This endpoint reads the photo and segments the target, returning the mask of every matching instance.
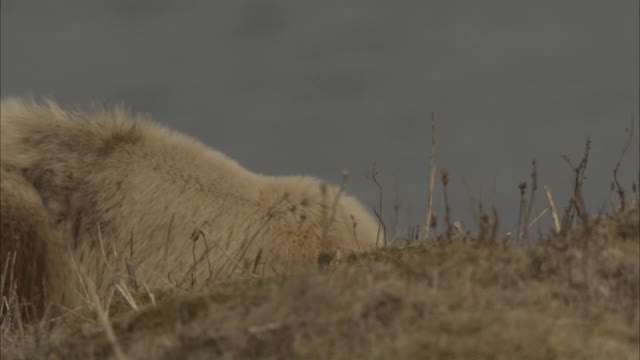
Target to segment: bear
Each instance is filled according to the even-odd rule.
[[[93,282],[102,295],[114,284],[115,274],[124,274],[135,289],[141,284],[150,289],[197,286],[235,278],[272,276],[299,271],[317,263],[321,254],[365,251],[376,248],[380,234],[379,223],[358,199],[344,192],[343,185],[329,184],[315,177],[298,175],[276,176],[255,173],[193,137],[172,130],[144,115],[131,113],[121,105],[88,110],[64,110],[54,100],[2,99],[0,122],[0,161],[25,188],[38,212],[33,219],[20,215],[27,222],[47,222],[39,227],[44,234],[25,237],[26,249],[34,249],[34,261],[43,263],[28,277],[52,299],[67,307],[80,306],[86,299],[80,289],[70,290],[85,278]],[[19,204],[13,200],[2,211],[2,218]],[[43,273],[52,275],[42,284]]]

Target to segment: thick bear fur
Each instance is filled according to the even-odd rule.
[[[23,306],[23,312],[27,318],[39,317],[43,314],[44,304],[44,284],[51,280],[52,274],[45,273],[46,255],[49,244],[54,243],[49,226],[46,210],[39,195],[33,186],[19,173],[0,166],[0,265],[2,269],[2,298],[8,301],[2,301],[2,314],[12,313],[15,305]]]
[[[82,277],[72,271],[81,272],[103,292],[113,281],[113,273],[125,273],[149,288],[201,284],[230,277],[283,274],[315,264],[321,252],[347,252],[371,249],[376,246],[379,224],[358,201],[334,185],[328,185],[313,177],[295,176],[274,177],[253,173],[219,152],[209,148],[195,139],[172,131],[139,115],[132,115],[120,107],[92,112],[65,111],[52,101],[40,103],[30,100],[10,99],[2,101],[0,125],[0,157],[2,166],[10,171],[3,172],[2,204],[2,254],[13,251],[18,243],[22,244],[21,267],[18,271],[30,283],[22,285],[24,296],[32,296],[30,288],[41,289],[48,297],[68,307],[82,304],[82,290],[68,288]],[[34,233],[19,236],[20,242],[4,235],[5,218],[28,226]],[[9,188],[20,189],[27,194],[15,197]],[[34,270],[29,270],[26,261],[35,262]],[[16,186],[6,185],[11,180]]]

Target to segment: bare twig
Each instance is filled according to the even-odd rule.
[[[138,287],[137,279],[136,275],[135,268],[132,261],[130,257],[125,257],[126,268],[127,270],[130,285],[135,292],[138,292],[139,288]]]
[[[386,233],[386,227],[384,222],[379,212],[375,209],[373,209],[374,214],[377,218],[379,222],[379,226],[378,233],[379,234],[381,230],[383,234],[383,242],[385,248],[387,246]],[[378,242],[376,240],[376,247],[378,246]]]
[[[467,235],[467,233],[462,224],[460,221],[455,221],[453,224],[454,227],[458,233],[458,235],[465,236]]]
[[[16,320],[18,331],[19,333],[21,338],[24,338],[25,334],[23,321],[22,316],[23,309],[24,305],[23,303],[24,299],[17,298],[17,301],[13,302],[14,318]]]
[[[274,322],[264,325],[259,325],[249,326],[248,328],[248,332],[254,335],[265,332],[268,332],[281,329],[282,328],[284,324],[281,322]]]
[[[431,130],[431,138],[432,142],[431,153],[431,157],[429,167],[429,189],[428,204],[424,227],[424,239],[428,240],[431,225],[432,214],[433,196],[435,185],[435,179],[436,165],[435,161],[436,151],[436,131],[435,113],[432,111],[431,118],[432,125]]]
[[[196,225],[193,232],[192,233],[191,237],[192,243],[192,256],[193,262],[190,274],[191,278],[191,284],[192,288],[194,287],[197,280],[196,277],[197,266],[196,247],[197,242],[200,236],[200,232],[198,232],[198,226]]]
[[[112,326],[101,303],[98,293],[92,281],[79,273],[79,277],[83,278],[83,283],[85,283],[89,296],[93,303],[98,318],[113,349],[115,358],[121,360],[125,360],[126,357],[116,337]],[[75,270],[79,270],[77,266]]]
[[[591,146],[591,142],[588,137],[585,144],[585,152],[581,161],[578,166],[574,166],[567,154],[563,156],[564,160],[570,165],[574,173],[574,192],[570,201],[578,216],[584,223],[588,221],[589,216],[585,205],[582,190],[582,186],[584,182],[586,167],[588,162],[588,158]]]
[[[620,208],[623,212],[626,206],[625,199],[625,194],[624,190],[620,184],[618,180],[618,172],[622,161],[631,143],[633,137],[634,129],[634,120],[635,119],[631,118],[631,123],[630,128],[625,129],[625,132],[627,132],[627,138],[619,158],[613,171],[613,181],[615,188],[620,200]]]
[[[590,255],[589,232],[591,231],[590,218],[586,208],[582,192],[582,186],[584,182],[586,168],[591,144],[590,139],[587,139],[585,146],[585,153],[579,165],[574,168],[574,193],[572,198],[572,202],[578,216],[583,221],[585,234],[582,238],[583,254],[584,254],[582,263],[583,267],[583,275],[585,282],[587,292],[589,291],[590,285],[589,275],[590,261]],[[572,166],[570,159],[565,155],[565,160]]]
[[[356,227],[357,229],[357,222],[355,218],[351,213],[350,216],[350,217],[352,225],[353,238],[357,248],[360,249],[362,249],[361,248],[358,241]]]
[[[567,206],[564,208],[563,213],[561,224],[561,228],[560,233],[565,235],[571,226],[573,221],[574,205],[574,201],[573,197],[571,197],[568,202]]]
[[[81,269],[79,264],[75,260],[74,256],[70,254],[69,258],[76,272],[84,291],[87,296],[87,303],[92,303],[100,322],[104,329],[106,335],[113,348],[115,358],[121,360],[125,360],[126,358],[116,338],[115,333],[108,318],[107,314],[101,303],[99,295],[95,285],[91,279],[87,275],[86,269]],[[71,253],[70,245],[67,243],[67,250]]]
[[[138,310],[138,307],[131,293],[125,283],[121,280],[119,281],[120,282],[115,284],[115,289],[119,291],[121,295],[122,295],[133,310],[136,311]]]
[[[552,197],[551,192],[547,186],[544,186],[544,190],[549,204],[549,207],[552,213],[552,216],[554,224],[554,230],[556,234],[559,234],[561,230],[560,224],[556,207]]]
[[[478,229],[479,227],[478,239],[481,241],[487,241],[490,239],[491,223],[490,225],[491,222],[488,215],[487,214],[483,212],[480,216]]]
[[[515,239],[516,243],[519,243],[522,224],[523,218],[523,211],[525,207],[526,200],[525,199],[525,194],[527,186],[527,185],[526,181],[521,181],[518,186],[518,187],[520,191],[520,203],[518,217],[518,223],[516,231],[516,235]]]
[[[533,210],[533,206],[535,197],[535,193],[537,189],[537,172],[536,161],[535,158],[532,162],[531,185],[529,201],[528,208],[525,216],[524,223],[525,225],[529,223],[529,220]],[[525,242],[528,238],[528,226],[523,229],[523,237]]]
[[[451,210],[449,205],[447,192],[448,178],[448,173],[446,169],[441,169],[441,179],[443,187],[444,198],[445,206],[445,221],[447,228],[446,235],[447,239],[451,239],[452,233],[452,225],[450,219],[450,214]]]
[[[527,226],[527,228],[530,228],[532,226],[541,219],[544,215],[545,214],[549,211],[549,208],[546,208],[540,212]]]
[[[490,239],[493,243],[497,243],[497,239],[499,230],[499,224],[498,213],[495,204],[491,206],[491,230]]]
[[[381,229],[383,233],[383,243],[385,247],[387,246],[386,229],[383,218],[383,191],[382,187],[377,178],[378,174],[375,161],[371,165],[370,171],[369,178],[377,187],[379,192],[379,205],[377,211],[374,208],[374,214],[378,217],[379,223],[378,232],[376,242],[376,247],[378,247],[379,240],[380,236]]]
[[[152,305],[156,305],[156,302],[155,297],[151,291],[149,289],[146,283],[146,282],[143,281],[142,283],[147,293],[152,304]]]
[[[258,250],[257,254],[254,259],[254,263],[252,269],[252,273],[256,275],[257,275],[257,269],[260,264],[261,264],[263,250],[262,248]]]
[[[398,181],[397,177],[394,181],[394,196],[393,211],[394,215],[393,220],[393,237],[391,242],[393,243],[398,236],[399,216],[400,207],[399,192]]]
[[[228,253],[224,248],[214,240],[212,240],[213,244],[218,248],[227,260],[238,268],[249,274],[252,278],[259,278],[259,276],[251,272],[250,270],[245,268],[233,255]],[[191,273],[196,265],[205,260],[205,259],[210,251],[209,249],[194,262],[194,266],[186,273],[180,281],[175,284],[178,287],[182,286],[190,277]],[[203,241],[207,242],[209,238],[207,232],[200,228],[196,229],[202,238],[203,236]]]
[[[69,256],[69,258],[78,276],[81,285],[83,290],[86,297],[84,297],[85,303],[90,303],[90,295],[88,291],[89,291],[86,284],[85,283],[85,278],[78,265],[71,251],[70,245],[71,244],[67,243],[67,249]],[[82,296],[81,293],[80,296]]]
[[[15,258],[18,252],[14,252],[12,257],[12,252],[8,252],[5,261],[0,287],[0,297],[3,301],[3,304],[0,305],[0,316],[4,316],[4,315],[9,313],[10,309],[10,306],[7,299],[12,300],[13,278],[13,269],[15,266]],[[11,274],[8,280],[9,281],[7,284],[7,277],[9,273]],[[11,266],[11,272],[9,269],[11,263],[14,263]],[[5,294],[5,286],[7,290],[7,294]]]
[[[99,242],[101,251],[105,264],[109,270],[113,270],[107,258],[107,257],[104,245],[104,241],[102,235],[101,227],[100,222],[97,222],[96,226],[97,230],[97,235]]]

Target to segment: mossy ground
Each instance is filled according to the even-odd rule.
[[[550,235],[533,246],[518,246],[458,237],[436,241],[412,243],[402,247],[387,248],[330,262],[304,273],[268,279],[256,279],[216,285],[205,290],[153,292],[156,304],[151,304],[147,292],[133,294],[140,308],[134,311],[122,298],[115,298],[108,314],[119,345],[128,359],[213,359],[217,358],[310,359],[639,359],[640,235],[639,214],[636,210],[591,220],[587,226],[577,226],[565,236]],[[7,332],[2,339],[2,359],[107,359],[116,357],[111,343],[91,311],[70,316],[45,330],[42,326]]]

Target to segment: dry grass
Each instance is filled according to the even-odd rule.
[[[21,332],[3,332],[2,358],[84,359],[89,358],[169,359],[250,358],[351,359],[358,358],[539,359],[637,359],[639,355],[639,275],[640,239],[637,208],[611,216],[592,219],[588,229],[577,225],[565,236],[553,235],[533,247],[513,246],[505,248],[493,242],[466,241],[454,236],[451,241],[417,243],[397,248],[388,248],[344,259],[301,274],[285,277],[232,282],[194,293],[174,291],[155,293],[155,306],[145,291],[131,294],[141,306],[136,312],[123,298],[116,298],[108,309],[114,334],[107,336],[104,330],[105,324],[81,319],[96,317],[90,309],[80,311],[81,315],[60,321],[51,329],[26,328]],[[117,339],[124,355],[115,355],[113,337]],[[591,245],[585,249],[582,245],[587,236]]]
[[[605,216],[590,217],[581,191],[591,143],[587,141],[582,161],[575,165],[565,156],[573,174],[573,192],[561,222],[549,188],[543,187],[550,207],[531,220],[537,176],[534,159],[527,204],[527,182],[520,183],[519,223],[514,235],[515,243],[510,243],[510,234],[498,235],[498,215],[494,206],[486,214],[479,203],[471,198],[479,235],[472,239],[458,222],[452,222],[458,233],[453,233],[447,194],[448,172],[441,170],[445,207],[446,232],[430,239],[428,230],[436,225],[431,207],[435,182],[435,139],[433,135],[427,215],[423,229],[408,229],[408,242],[398,247],[385,247],[375,251],[342,257],[321,253],[317,267],[300,273],[270,278],[251,276],[244,280],[218,281],[204,288],[157,290],[137,282],[134,264],[127,263],[127,273],[113,273],[112,290],[105,300],[99,297],[93,284],[78,271],[87,296],[85,307],[65,310],[64,315],[37,323],[23,321],[12,278],[11,255],[1,269],[0,335],[2,359],[259,359],[638,359],[640,355],[640,218],[637,187],[634,183],[629,204],[617,178],[620,161],[613,173],[620,205]],[[528,241],[528,228],[550,209],[554,228],[536,241]],[[380,220],[382,244],[387,244],[386,228],[382,222],[382,186],[377,182],[375,163],[370,176],[379,189],[380,203],[375,213]],[[395,221],[392,242],[398,237]]]

